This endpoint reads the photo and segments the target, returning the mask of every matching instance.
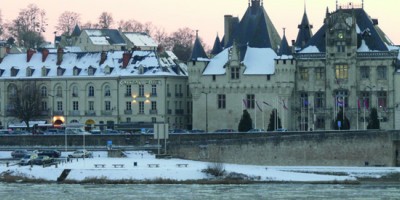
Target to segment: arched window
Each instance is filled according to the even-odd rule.
[[[41,91],[41,97],[47,97],[48,96],[47,93],[47,87],[46,86],[42,86],[41,89],[40,93]]]
[[[88,91],[88,95],[89,97],[93,97],[94,95],[94,87],[93,86],[89,86]]]
[[[106,97],[111,96],[111,93],[110,86],[106,85],[104,91],[104,96],[108,96]]]
[[[58,97],[62,97],[62,87],[60,86],[58,86],[56,90],[56,96]]]
[[[74,97],[78,97],[79,96],[78,93],[79,95],[78,87],[77,86],[73,86],[72,92],[72,96]]]

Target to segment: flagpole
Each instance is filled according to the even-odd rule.
[[[264,107],[264,103],[262,105],[262,120],[263,128],[265,131],[265,126],[264,113],[264,109],[265,111]],[[264,101],[264,99],[262,100]]]
[[[257,125],[257,117],[256,110],[256,106],[255,104],[254,107],[254,113],[255,117],[254,128],[257,128],[256,123]],[[256,104],[256,99],[254,99],[255,101],[254,103]]]
[[[366,107],[365,98],[363,98],[364,112],[364,130],[366,130],[366,121],[365,116],[366,118]]]
[[[357,130],[359,130],[359,104],[360,106],[359,102],[359,98],[357,101]]]

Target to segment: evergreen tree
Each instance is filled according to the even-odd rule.
[[[276,117],[277,111],[275,108],[271,113],[269,122],[267,131],[273,131],[277,129],[278,128],[282,128],[281,121],[281,120],[278,116],[278,127],[276,127]]]
[[[243,114],[239,123],[238,130],[240,132],[246,132],[250,130],[251,128],[252,130],[252,120],[250,116],[250,115],[247,110],[243,110]]]
[[[343,113],[343,109],[341,108],[336,117],[334,124],[334,129],[337,130],[349,130],[350,128],[350,123],[348,119]],[[338,122],[340,121],[341,123],[341,127],[339,128]]]
[[[369,120],[368,122],[367,129],[380,129],[380,123],[378,117],[377,110],[376,108],[372,108],[370,114]]]

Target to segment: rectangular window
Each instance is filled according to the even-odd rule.
[[[303,80],[307,81],[308,79],[308,69],[304,68],[300,68],[300,72],[299,70],[300,75],[300,79]]]
[[[139,85],[139,97],[143,97],[144,95],[144,85]]]
[[[42,111],[47,111],[47,102],[46,101],[42,101],[41,104]]]
[[[218,97],[218,109],[225,109],[226,107],[226,95],[224,94],[219,94]]]
[[[348,65],[336,65],[335,70],[335,75],[336,79],[348,79]]]
[[[215,81],[216,81],[216,75],[212,75],[212,80]]]
[[[89,111],[94,111],[94,101],[89,101],[88,104]]]
[[[62,101],[58,101],[57,104],[57,111],[62,111],[63,109],[63,102]]]
[[[131,96],[132,92],[131,89],[132,89],[131,85],[126,85],[126,96]]]
[[[337,45],[337,52],[340,53],[344,53],[345,51],[346,43],[344,42],[338,42]]]
[[[157,85],[152,85],[151,97],[152,96],[157,96]]]
[[[380,79],[387,79],[386,66],[379,66],[377,69],[377,78]]]
[[[240,77],[240,68],[238,67],[232,67],[231,70],[231,79],[234,80],[239,79]]]
[[[139,103],[139,114],[144,114],[144,103],[145,102],[141,101]]]
[[[73,101],[73,109],[74,111],[78,111],[79,109],[79,101]]]
[[[323,108],[324,106],[324,93],[316,93],[315,96],[315,108]]]
[[[253,94],[249,94],[245,97],[248,97],[246,98],[247,102],[247,108],[252,109],[256,108],[255,107],[255,95]]]
[[[360,67],[360,75],[361,79],[369,79],[369,75],[370,71],[369,67],[363,66],[364,67]]]
[[[300,104],[302,108],[307,108],[309,106],[308,95],[307,93],[301,93],[300,96]]]
[[[127,103],[126,101],[126,110],[128,111],[132,110],[132,104],[129,100]]]
[[[151,110],[157,110],[157,102],[156,101],[152,101],[151,104]]]
[[[324,129],[325,127],[325,119],[322,117],[317,117],[316,122],[316,128],[319,129]]]
[[[378,92],[378,107],[382,109],[386,109],[387,107],[387,92],[385,91],[380,91],[382,92]]]
[[[110,111],[111,109],[111,101],[105,101],[105,109],[106,111]]]
[[[324,77],[325,73],[324,68],[320,67],[319,67],[315,69],[316,76],[316,80],[324,80]]]
[[[156,117],[152,117],[152,119],[151,117],[152,123],[156,123],[157,122],[156,118],[157,119]]]

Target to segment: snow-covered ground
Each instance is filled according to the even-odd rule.
[[[93,152],[94,157],[85,159],[74,159],[70,162],[44,168],[41,166],[24,166],[12,165],[18,162],[13,160],[8,168],[5,163],[0,164],[0,174],[6,171],[11,171],[15,174],[22,174],[32,178],[38,178],[52,181],[56,181],[64,169],[72,169],[66,180],[75,180],[79,181],[88,178],[105,178],[111,180],[120,180],[125,179],[140,180],[170,179],[179,181],[188,180],[198,180],[210,178],[209,176],[201,171],[209,166],[214,165],[210,163],[178,159],[156,159],[155,155],[144,152],[133,152],[125,152],[128,157],[122,158],[107,158],[107,152]],[[320,167],[284,166],[260,166],[248,165],[222,164],[227,173],[234,172],[243,174],[253,177],[260,177],[260,181],[310,182],[354,181],[358,178],[378,178],[393,173],[399,173],[400,169],[393,167]],[[10,152],[0,152],[0,158],[10,158]],[[96,168],[94,164],[104,164],[105,168]],[[112,164],[123,164],[123,168],[115,168]],[[158,164],[160,167],[149,167],[149,164]],[[187,166],[179,166],[176,164],[187,164]],[[63,153],[62,156],[66,157],[68,153]],[[136,161],[137,166],[133,166]]]

